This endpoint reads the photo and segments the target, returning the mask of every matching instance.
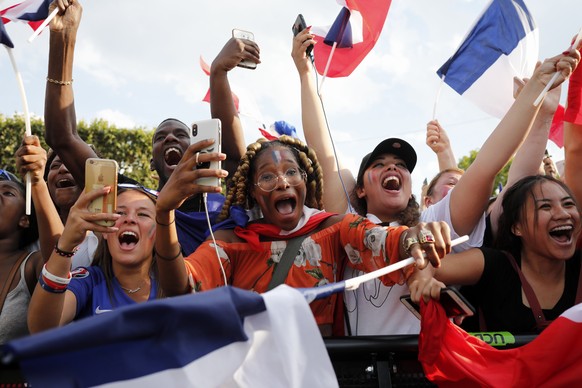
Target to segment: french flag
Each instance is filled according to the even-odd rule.
[[[49,6],[51,2],[50,0],[25,0],[2,11],[2,17],[14,21],[19,21],[34,22],[41,21],[47,18],[49,14]]]
[[[9,36],[8,35],[3,22],[0,18],[0,44],[2,44],[10,48],[14,48],[14,46]]]
[[[191,387],[267,387],[330,387],[339,386],[322,338],[305,297],[299,290],[282,285],[267,293],[260,294],[231,287],[223,287],[200,293],[158,300],[124,308],[75,322],[64,327],[51,330],[10,342],[1,348],[4,359],[11,358],[19,363],[26,379],[32,386],[47,387],[157,387],[162,386]]]
[[[471,101],[484,111],[495,117],[502,118],[513,103],[513,77],[530,77],[534,70],[539,54],[539,46],[538,29],[534,20],[523,0],[493,0],[486,8],[457,51],[437,72],[451,88]]]
[[[350,75],[372,49],[377,41],[384,25],[391,2],[391,0],[336,0],[339,4],[343,6],[333,25],[329,27],[312,27],[311,31],[315,36],[315,40],[320,43],[314,46],[314,57],[316,69],[319,74],[329,77],[345,77]]]
[[[567,310],[554,321],[530,343],[514,349],[496,349],[479,339],[465,332],[448,319],[441,305],[432,300],[427,304],[421,301],[421,332],[419,338],[419,360],[422,364],[427,378],[441,387],[509,387],[513,388],[540,387],[569,387],[580,386],[582,379],[582,303]]]

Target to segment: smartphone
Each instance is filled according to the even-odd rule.
[[[254,34],[251,32],[238,29],[234,29],[233,28],[232,33],[233,38],[244,39],[249,40],[254,42]],[[256,69],[257,65],[255,62],[248,60],[244,60],[240,62],[237,66],[249,69]]]
[[[441,290],[440,299],[441,304],[445,310],[447,317],[464,317],[473,316],[475,313],[475,309],[463,296],[460,292],[453,288],[446,287]],[[412,301],[410,295],[404,295],[399,298],[403,304],[419,319],[421,318],[420,313],[420,306]]]
[[[194,122],[191,128],[191,144],[207,139],[215,139],[214,143],[200,151],[200,154],[208,153],[221,152],[221,121],[218,119],[211,119],[207,120],[203,120]],[[221,187],[221,181],[219,177],[205,177],[196,179],[196,183],[200,185],[215,186]],[[197,166],[198,169],[221,169],[221,161],[213,161],[204,163]]]
[[[117,206],[117,191],[118,165],[116,161],[111,159],[90,158],[86,160],[85,169],[85,192],[100,188],[107,186],[111,186],[111,191],[106,195],[93,200],[89,205],[89,211],[95,213],[113,213]],[[97,221],[98,224],[105,226],[112,226],[116,223],[113,221]]]
[[[302,14],[299,14],[296,19],[292,27],[292,29],[294,36],[295,36],[302,31],[307,27],[306,23]],[[309,57],[313,49],[313,45],[311,45],[306,49],[306,53]]]

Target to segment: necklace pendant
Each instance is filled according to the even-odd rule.
[[[129,294],[133,294],[141,290],[141,287],[137,287],[136,289],[130,289],[122,287],[121,288]]]

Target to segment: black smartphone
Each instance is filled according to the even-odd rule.
[[[306,23],[302,14],[299,14],[296,19],[292,27],[292,30],[295,37],[299,32],[300,32],[304,30],[307,26]],[[306,53],[309,57],[313,49],[313,45],[311,45],[306,49]]]
[[[440,299],[441,304],[445,310],[447,317],[464,317],[473,316],[475,313],[475,309],[457,289],[446,287],[441,290]],[[403,304],[419,319],[421,318],[420,313],[420,306],[416,303],[412,301],[410,295],[404,295],[399,298]]]

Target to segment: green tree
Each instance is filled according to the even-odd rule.
[[[512,162],[511,159],[497,175],[492,189],[491,195],[498,195],[498,187],[500,183],[504,188],[507,181],[508,172]],[[473,162],[477,156],[479,150],[472,150],[468,155],[461,158],[458,163],[458,167],[466,171]]]
[[[98,119],[88,124],[83,121],[79,122],[77,129],[80,137],[97,149],[101,157],[115,160],[119,163],[121,173],[140,182],[147,187],[157,188],[157,177],[154,172],[150,171],[150,162],[152,150],[152,140],[153,130],[148,130],[144,128],[126,129],[120,129],[104,120]],[[12,172],[16,172],[14,155],[21,143],[25,130],[24,117],[19,115],[8,117],[0,114],[0,167]],[[39,117],[31,118],[31,127],[32,133],[40,138],[42,146],[48,151],[48,147],[44,140],[44,123]]]

